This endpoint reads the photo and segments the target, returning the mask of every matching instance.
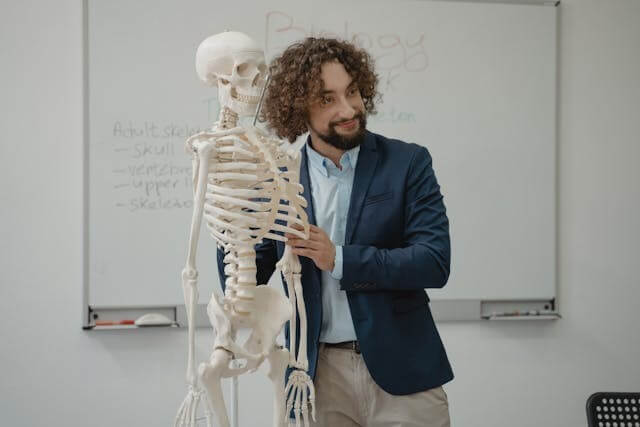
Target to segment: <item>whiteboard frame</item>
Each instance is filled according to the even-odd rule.
[[[557,300],[558,290],[558,184],[558,147],[559,127],[558,120],[559,48],[559,12],[556,16],[556,93],[554,116],[555,120],[555,178],[554,193],[555,207],[553,220],[555,241],[553,270],[555,286],[553,298],[540,300],[492,300],[432,299],[430,304],[433,317],[437,322],[448,321],[501,320],[553,320],[561,318]],[[90,134],[89,121],[90,117],[89,106],[90,93],[89,56],[89,0],[82,0],[82,61],[83,131],[82,157],[83,184],[82,195],[83,199],[82,282],[82,329],[87,330],[126,329],[136,329],[136,326],[103,327],[94,325],[96,318],[117,320],[126,317],[137,316],[153,311],[166,313],[172,318],[178,327],[186,327],[186,312],[184,304],[165,306],[140,306],[128,307],[90,306],[90,292],[89,249],[90,245],[89,224],[90,213],[89,186],[89,139]],[[533,4],[560,7],[561,1],[531,0],[440,0],[438,1],[460,2],[520,4]],[[199,304],[196,316],[196,327],[210,327],[205,304]],[[546,316],[527,316],[526,312],[545,312]],[[521,312],[524,315],[502,317],[501,314]]]

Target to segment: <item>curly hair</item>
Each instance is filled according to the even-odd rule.
[[[374,71],[373,58],[364,50],[358,48],[350,43],[335,39],[309,37],[290,46],[279,56],[274,59],[269,67],[270,83],[264,98],[261,115],[280,138],[286,138],[293,143],[296,138],[307,131],[308,106],[310,102],[320,97],[322,90],[321,68],[323,64],[333,61],[339,61],[358,86],[367,114],[376,113],[375,104],[380,97],[377,91],[378,77]]]

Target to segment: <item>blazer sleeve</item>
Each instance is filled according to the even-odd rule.
[[[257,269],[256,278],[258,285],[267,284],[267,283],[275,270],[278,259],[276,245],[275,241],[270,239],[264,239],[262,243],[257,244],[254,248],[256,252],[256,265]],[[217,250],[217,264],[219,277],[223,292],[225,289],[227,276],[224,271],[224,261],[225,252],[219,248]]]
[[[372,246],[358,245],[343,245],[343,275],[340,289],[348,291],[405,290],[431,288],[442,288],[448,280],[450,269],[450,247],[449,224],[443,199],[432,165],[431,157],[425,147],[419,147],[412,158],[405,184],[403,246],[391,249],[380,249]]]

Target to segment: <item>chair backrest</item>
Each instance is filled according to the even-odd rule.
[[[588,398],[586,407],[588,424],[589,427],[640,427],[640,393],[608,392],[598,392],[593,394]]]

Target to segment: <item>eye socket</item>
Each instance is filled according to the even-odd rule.
[[[219,81],[224,85],[226,85],[230,83],[229,81],[223,78],[219,78]]]
[[[236,72],[239,76],[244,77],[248,77],[249,72],[250,68],[250,64],[248,63],[241,63],[243,64],[239,64],[236,68]]]

